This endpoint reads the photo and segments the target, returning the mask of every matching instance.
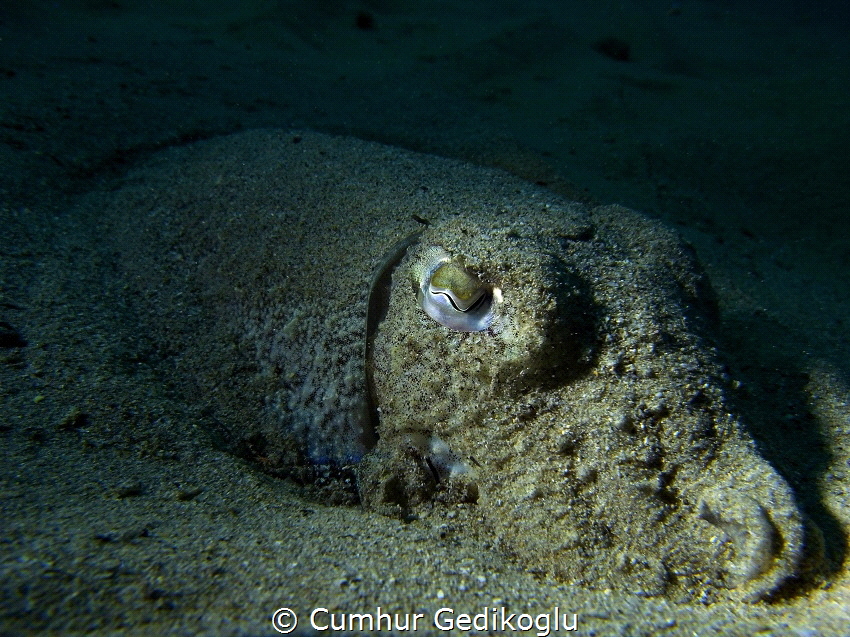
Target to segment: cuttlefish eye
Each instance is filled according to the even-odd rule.
[[[476,275],[439,248],[432,248],[427,251],[421,260],[414,265],[414,278],[417,284],[417,294],[420,305],[429,317],[448,328],[464,332],[473,332],[486,330],[493,322],[493,290],[482,282]]]

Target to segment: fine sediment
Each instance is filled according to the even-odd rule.
[[[589,209],[500,172],[360,141],[305,132],[256,131],[164,152],[138,177],[131,173],[107,204],[144,212],[113,227],[141,321],[164,350],[175,352],[174,374],[191,380],[195,399],[209,406],[218,443],[275,475],[294,477],[333,502],[350,502],[357,496],[367,508],[407,519],[427,514],[489,529],[502,554],[558,581],[680,600],[769,597],[798,574],[805,549],[803,522],[788,485],[759,454],[725,400],[722,366],[706,337],[712,306],[708,285],[691,255],[670,231],[618,205]],[[499,294],[496,320],[488,330],[472,333],[453,332],[432,320],[419,308],[409,272],[430,246],[456,256]],[[387,272],[386,307],[370,307],[370,285],[381,268]],[[384,316],[375,323],[367,348],[367,314]],[[398,241],[420,231],[403,256]],[[179,172],[180,188],[157,188]]]

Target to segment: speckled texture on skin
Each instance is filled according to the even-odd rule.
[[[528,206],[544,206],[543,200],[560,201],[556,195],[498,172],[373,144],[356,171],[338,158],[350,153],[350,140],[312,135],[256,132],[245,135],[268,135],[268,141],[256,143],[264,151],[250,157],[225,138],[207,142],[218,148],[211,154],[228,158],[225,166],[186,167],[187,192],[154,190],[130,176],[112,206],[141,205],[148,213],[114,230],[120,236],[126,233],[128,274],[145,296],[156,296],[174,310],[168,321],[184,326],[189,337],[170,331],[162,336],[182,352],[176,364],[195,380],[199,400],[213,404],[223,415],[216,435],[225,445],[281,474],[314,474],[316,462],[343,465],[362,456],[368,423],[364,365],[365,323],[369,287],[377,267],[398,240],[422,228],[414,217],[436,221],[449,219],[462,211],[472,186],[479,192],[479,204],[487,210],[529,198]],[[167,169],[174,153],[165,152],[147,170]],[[158,334],[164,318],[158,310],[150,317],[152,334]],[[145,251],[135,246],[140,233]],[[380,198],[368,194],[379,185]],[[143,321],[148,310],[140,306]]]
[[[363,451],[365,318],[368,290],[375,269],[398,240],[420,229],[413,215],[431,222],[395,269],[386,318],[376,334],[373,358],[381,438],[359,466],[359,493],[368,508],[410,519],[427,515],[473,537],[485,532],[503,557],[514,558],[529,571],[565,584],[683,601],[763,598],[796,574],[804,551],[803,526],[788,486],[760,456],[724,403],[722,370],[703,334],[711,305],[704,278],[674,235],[635,213],[617,206],[589,209],[496,171],[353,140],[306,133],[256,132],[202,143],[205,161],[181,164],[182,188],[152,189],[158,179],[166,180],[185,150],[163,152],[137,182],[132,172],[108,205],[146,210],[146,214],[116,222],[114,232],[135,292],[141,322],[165,351],[175,351],[175,373],[195,387],[188,400],[206,404],[216,441],[275,475],[288,475],[319,486],[332,503],[352,496],[352,476],[343,466]],[[455,255],[504,296],[492,329],[478,333],[450,332],[427,317],[417,303],[408,268],[432,244]],[[318,471],[309,459],[335,460],[343,473]],[[448,480],[441,466],[457,461],[466,469]],[[444,444],[452,451],[432,460],[427,455]]]
[[[406,278],[418,255],[415,247],[398,266],[386,321],[379,328],[373,357],[381,418],[379,446],[360,471],[365,500],[376,509],[410,515],[431,498],[476,501],[504,550],[517,556],[532,570],[577,584],[625,589],[639,594],[708,599],[727,592],[752,600],[766,596],[796,573],[803,553],[803,525],[788,485],[757,453],[724,403],[722,374],[714,353],[701,337],[711,305],[706,285],[690,255],[671,234],[623,207],[584,208],[531,201],[430,226],[419,245],[439,244],[503,293],[494,329],[468,335],[446,329],[424,315],[417,305]],[[411,432],[426,432],[443,440],[470,468],[453,481],[433,475],[426,452],[412,441]]]

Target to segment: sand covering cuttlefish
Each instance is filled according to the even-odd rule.
[[[179,370],[214,414],[217,440],[249,458],[261,455],[265,469],[313,483],[333,500],[356,474],[358,497],[367,508],[404,518],[463,514],[488,528],[494,546],[532,570],[576,585],[617,588],[678,599],[726,595],[760,600],[796,577],[806,548],[803,520],[788,484],[759,454],[725,399],[721,365],[709,342],[710,289],[694,258],[672,232],[634,212],[618,206],[588,208],[501,172],[357,140],[305,132],[255,131],[174,150],[159,167],[163,175],[185,170],[182,188],[155,189],[156,164],[139,184],[130,176],[113,200],[148,198],[150,213],[114,230],[132,236],[144,249],[126,252],[125,265],[139,289],[157,289],[155,321],[178,321]],[[477,307],[476,285],[491,295],[481,329],[456,331],[423,311],[419,280],[430,251],[459,266],[432,286],[450,312]],[[455,280],[469,288],[450,298]]]

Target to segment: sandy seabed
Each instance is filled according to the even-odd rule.
[[[308,6],[290,13],[249,5],[201,18],[187,5],[148,15],[104,3],[43,3],[1,14],[3,115],[0,301],[0,503],[0,631],[4,634],[162,634],[271,635],[274,609],[289,607],[299,615],[299,632],[310,634],[309,611],[319,607],[346,613],[424,614],[416,634],[443,633],[433,622],[440,607],[462,614],[527,613],[530,617],[577,613],[577,635],[847,635],[850,581],[846,565],[846,539],[850,521],[850,410],[846,371],[848,290],[840,268],[846,264],[846,179],[838,170],[846,110],[830,115],[843,98],[842,40],[823,40],[814,21],[796,33],[796,52],[830,63],[815,76],[774,74],[773,43],[786,41],[775,23],[697,3],[686,6],[680,23],[629,11],[612,24],[603,10],[568,32],[559,20],[451,13],[424,15],[370,9],[378,26],[363,46],[356,8],[346,6],[323,21]],[[405,522],[333,500],[322,484],[308,488],[278,474],[261,447],[230,449],[221,435],[240,423],[243,406],[209,408],[238,387],[203,396],[186,374],[192,358],[182,346],[203,331],[209,310],[158,296],[181,282],[143,287],[124,279],[127,252],[179,262],[179,251],[151,255],[151,245],[123,243],[110,231],[151,210],[98,207],[124,186],[131,166],[135,188],[170,164],[169,147],[243,129],[286,124],[340,132],[508,169],[574,199],[620,202],[655,215],[692,243],[718,297],[718,358],[729,366],[730,400],[760,452],[790,485],[806,518],[823,536],[822,557],[797,586],[768,601],[682,600],[569,584],[535,572],[496,549],[468,506],[419,514]],[[632,42],[635,58],[630,66],[600,57],[592,45],[611,31]],[[628,127],[655,103],[664,104],[644,121],[665,122],[663,135],[642,139]],[[428,49],[427,35],[451,18],[458,34],[445,53]],[[717,50],[702,49],[718,32],[765,48],[722,47],[729,63],[716,65]],[[581,105],[561,116],[566,86],[587,86]],[[723,128],[731,112],[763,123],[757,132]],[[394,66],[375,76],[375,58],[388,59],[386,47],[407,52]],[[532,106],[547,114],[540,129],[515,114]],[[549,58],[573,63],[542,65],[530,53],[544,40]],[[728,81],[727,101],[714,110],[711,86]],[[182,312],[180,321],[154,321],[156,309]],[[704,97],[691,109],[674,97],[688,92]],[[215,365],[227,365],[232,341],[216,352]],[[374,258],[396,238],[389,227]],[[216,169],[209,162],[194,169],[207,179]],[[727,140],[748,139],[724,154]],[[659,23],[667,39],[648,37]]]
[[[126,176],[120,189],[87,195],[50,236],[49,247],[29,249],[39,276],[28,281],[28,306],[7,309],[29,319],[26,345],[5,348],[4,386],[7,390],[4,473],[5,514],[4,607],[11,634],[37,630],[269,634],[270,613],[282,606],[302,615],[322,606],[336,612],[366,613],[378,608],[426,615],[432,633],[441,607],[473,615],[487,608],[547,617],[555,607],[578,614],[579,634],[689,634],[706,630],[745,635],[768,629],[774,634],[841,634],[846,616],[846,573],[833,570],[815,541],[815,565],[771,602],[749,603],[707,587],[671,595],[638,579],[630,585],[593,586],[548,570],[540,549],[512,554],[511,547],[534,546],[547,528],[521,528],[522,538],[506,545],[493,542],[492,523],[470,502],[424,502],[403,519],[381,515],[350,503],[327,505],[333,481],[306,487],[295,484],[285,455],[263,427],[264,397],[257,389],[286,380],[288,370],[263,371],[264,349],[244,351],[250,320],[239,319],[239,299],[279,298],[282,316],[301,307],[291,293],[312,294],[333,282],[359,279],[338,270],[347,258],[379,253],[374,243],[391,244],[391,220],[373,230],[367,225],[389,213],[373,212],[388,197],[410,197],[418,210],[422,195],[403,187],[407,179],[432,185],[437,202],[454,202],[452,181],[476,176],[493,182],[469,192],[506,191],[498,176],[373,145],[300,133],[255,133],[164,153]],[[287,295],[287,276],[261,275],[282,245],[252,238],[248,200],[273,222],[281,200],[265,195],[268,183],[305,183],[299,179],[273,177],[284,166],[270,160],[266,177],[238,168],[267,153],[272,157],[304,157],[305,179],[336,192],[311,192],[312,202],[348,200],[345,213],[370,230],[357,237],[344,233],[328,240],[349,252],[331,261],[329,277],[321,278],[329,254],[302,237],[297,281]],[[360,267],[362,290],[368,289],[370,268]],[[510,443],[532,442],[539,434],[531,431]],[[348,303],[345,289],[325,297]],[[406,214],[395,218],[402,227],[416,223]],[[267,266],[256,261],[257,248],[271,260]],[[530,572],[523,556],[538,561]],[[241,326],[247,334],[227,340]],[[667,378],[660,369],[648,377]],[[738,485],[754,494],[756,485]]]

